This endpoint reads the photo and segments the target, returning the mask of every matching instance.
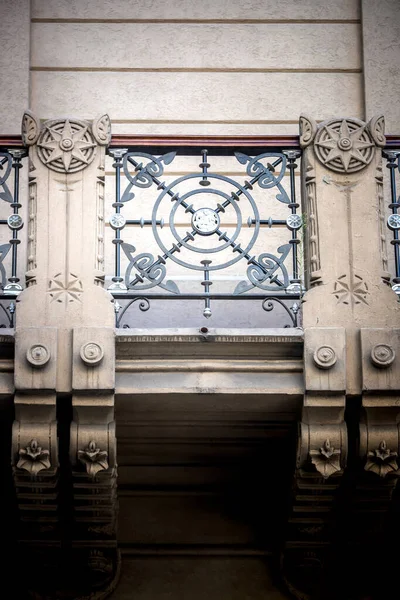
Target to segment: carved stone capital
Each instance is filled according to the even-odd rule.
[[[41,125],[31,112],[27,111],[24,115],[22,123],[22,137],[26,145],[37,145],[37,154],[42,163],[52,170],[61,173],[75,173],[84,169],[92,162],[96,154],[96,146],[107,146],[111,139],[111,124],[108,115],[101,115],[92,122],[71,118],[63,118],[46,121]]]
[[[375,142],[365,123],[359,119],[351,118],[343,118],[326,121],[319,125],[314,142],[314,147],[317,158],[322,164],[331,170],[338,173],[352,173],[357,172],[365,168],[373,159],[375,148]]]

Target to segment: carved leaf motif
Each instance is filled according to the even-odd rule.
[[[300,147],[304,148],[311,144],[315,136],[317,129],[317,124],[315,120],[305,115],[301,115],[299,120],[300,136]]]
[[[78,450],[78,459],[85,465],[88,476],[94,477],[100,471],[109,469],[108,458],[108,451],[101,451],[99,447],[97,447],[96,443],[93,439],[84,450]]]
[[[29,446],[20,449],[19,452],[20,458],[17,464],[17,468],[26,470],[30,475],[35,476],[42,470],[50,468],[51,464],[49,458],[49,450],[43,450],[41,446],[39,446],[37,440],[32,439]]]
[[[22,137],[23,141],[26,146],[33,145],[37,140],[39,136],[40,131],[40,127],[38,122],[35,116],[29,111],[25,111],[22,121]]]
[[[341,471],[340,458],[341,451],[334,448],[330,443],[329,439],[327,439],[319,450],[310,450],[310,455],[311,461],[317,470],[324,478],[328,478],[335,473]]]
[[[368,453],[367,461],[364,467],[366,471],[370,471],[383,478],[387,476],[390,472],[393,474],[399,470],[397,459],[398,455],[397,452],[392,452],[387,446],[385,440],[382,440],[378,448]]]

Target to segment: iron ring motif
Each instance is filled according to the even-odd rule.
[[[28,362],[34,367],[39,368],[43,367],[50,361],[51,354],[49,350],[45,345],[41,344],[33,344],[27,351],[26,357]]]
[[[188,262],[176,256],[175,252],[180,252],[181,247],[194,252],[203,254],[216,253],[228,248],[238,237],[242,229],[242,218],[241,211],[235,198],[236,192],[240,190],[241,198],[248,201],[254,215],[254,232],[244,248],[232,259],[219,264],[213,264],[207,267],[209,271],[224,269],[234,264],[243,258],[243,255],[249,252],[255,243],[259,233],[260,221],[258,210],[253,198],[246,188],[228,177],[215,174],[207,173],[208,179],[229,184],[236,191],[229,195],[219,189],[209,188],[205,190],[197,188],[186,193],[181,196],[177,193],[173,194],[174,190],[183,182],[193,179],[202,181],[203,174],[196,174],[186,175],[177,179],[163,189],[154,205],[152,215],[152,226],[154,238],[164,254],[181,266],[194,270],[203,271],[204,266]],[[217,235],[223,242],[220,246],[204,248],[188,243],[195,240],[193,232],[187,231],[184,237],[180,236],[176,229],[175,222],[176,213],[180,207],[187,212],[197,212],[191,204],[188,208],[185,200],[197,194],[206,194],[220,196],[229,201],[236,214],[236,224],[234,233],[224,242],[223,224],[210,234],[197,232],[203,239]],[[175,202],[170,212],[169,221],[171,232],[179,246],[175,243],[175,250],[171,251],[163,241],[157,226],[157,213],[163,200],[166,199],[171,200],[171,192],[174,197]],[[217,202],[216,209],[205,205],[200,208],[208,208],[214,212],[223,213]],[[193,227],[190,222],[189,227]]]
[[[337,356],[335,351],[332,347],[327,345],[323,345],[316,349],[313,355],[313,360],[317,367],[321,369],[326,369],[326,370],[331,368],[336,364],[337,360]]]
[[[395,359],[396,355],[395,351],[391,345],[381,343],[374,346],[371,350],[370,358],[373,365],[379,368],[387,368],[392,365]]]
[[[104,351],[101,345],[95,342],[91,341],[82,345],[80,349],[80,356],[82,360],[86,365],[91,366],[97,366],[102,360],[104,356]]]

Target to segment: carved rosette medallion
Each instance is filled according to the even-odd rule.
[[[319,161],[328,168],[339,173],[353,173],[359,171],[368,165],[371,161],[374,155],[374,151],[375,143],[367,128],[365,123],[356,119],[337,119],[326,122],[318,129],[315,139],[315,152]]]
[[[51,468],[51,464],[49,458],[49,450],[43,450],[41,446],[39,446],[36,439],[32,439],[29,446],[19,449],[19,455],[20,457],[16,468],[26,470],[30,475],[35,476],[42,470]]]
[[[386,344],[377,344],[372,348],[370,356],[372,364],[379,368],[387,368],[391,366],[395,359],[396,355],[394,349],[390,345]]]
[[[80,352],[80,356],[82,360],[86,365],[91,366],[97,366],[102,360],[104,356],[104,351],[101,345],[95,342],[89,342],[81,346]]]
[[[33,366],[37,368],[43,367],[50,361],[51,354],[48,348],[42,344],[36,344],[32,346],[27,350],[26,358],[28,362]]]
[[[37,143],[38,156],[43,163],[49,168],[55,171],[63,173],[73,173],[81,170],[91,163],[94,158],[96,151],[96,142],[90,130],[88,123],[74,119],[47,121],[39,136]]]
[[[318,368],[323,369],[329,369],[333,367],[337,361],[337,357],[334,350],[331,346],[325,345],[320,347],[314,352],[313,357],[314,362]]]

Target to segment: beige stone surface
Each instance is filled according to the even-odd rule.
[[[0,35],[1,43],[0,66],[0,134],[19,134],[22,115],[24,110],[29,106],[29,72],[30,50],[30,0],[1,0],[0,5]]]
[[[400,387],[400,370],[399,366],[400,358],[400,329],[361,329],[362,368],[363,386],[363,391],[367,393],[377,391],[391,391],[397,394]],[[377,352],[378,365],[371,360],[371,354]],[[383,364],[379,364],[380,356]],[[400,318],[396,324],[400,324]]]
[[[322,3],[318,0],[304,0],[300,2],[293,0],[283,0],[277,4],[272,0],[222,0],[218,2],[207,0],[199,4],[194,0],[175,1],[165,4],[155,0],[147,0],[143,3],[139,0],[103,0],[99,2],[92,0],[33,0],[32,12],[33,18],[96,19],[172,19],[176,18],[195,19],[298,19],[359,19],[359,9],[357,0],[337,0],[333,3]]]
[[[345,328],[314,328],[310,327],[305,330],[304,362],[305,360],[305,386],[307,391],[345,392],[346,387],[346,353]]]
[[[105,390],[113,390],[115,386],[115,345],[114,338],[115,336],[113,328],[105,328],[82,327],[73,330],[73,363],[72,386],[73,390],[82,390],[89,389],[98,391]],[[98,363],[93,361],[100,359]]]
[[[362,0],[362,18],[363,52],[365,84],[366,117],[370,118],[377,113],[384,113],[386,121],[386,131],[393,134],[398,133],[400,126],[400,23],[398,3],[394,0]]]
[[[328,118],[335,114],[350,114],[359,118],[363,111],[361,75],[356,73],[294,73],[289,76],[284,73],[110,73],[90,73],[86,72],[72,73],[32,72],[32,109],[42,118],[54,118],[64,115],[77,114],[78,108],[81,118],[92,118],[96,114],[108,113],[111,119],[175,119],[188,120],[200,118],[230,120],[267,118],[271,120],[295,120],[301,111],[310,112],[318,119]],[[248,134],[252,131],[249,125]]]
[[[71,68],[142,69],[206,68],[215,69],[300,69],[356,69],[361,67],[360,28],[358,24],[225,24],[182,24],[84,23],[32,23],[32,47],[31,66],[52,68],[65,67]]]
[[[17,354],[15,362],[15,386],[17,390],[56,390],[57,358],[57,330],[52,327],[43,327],[39,328],[31,327],[22,327],[17,329],[15,338],[16,340],[16,350]],[[46,354],[47,362],[42,365],[40,359],[36,367],[30,362],[35,360],[34,351],[39,347],[39,359]],[[33,358],[31,358],[32,351],[33,349]],[[28,361],[27,355],[31,359]]]

